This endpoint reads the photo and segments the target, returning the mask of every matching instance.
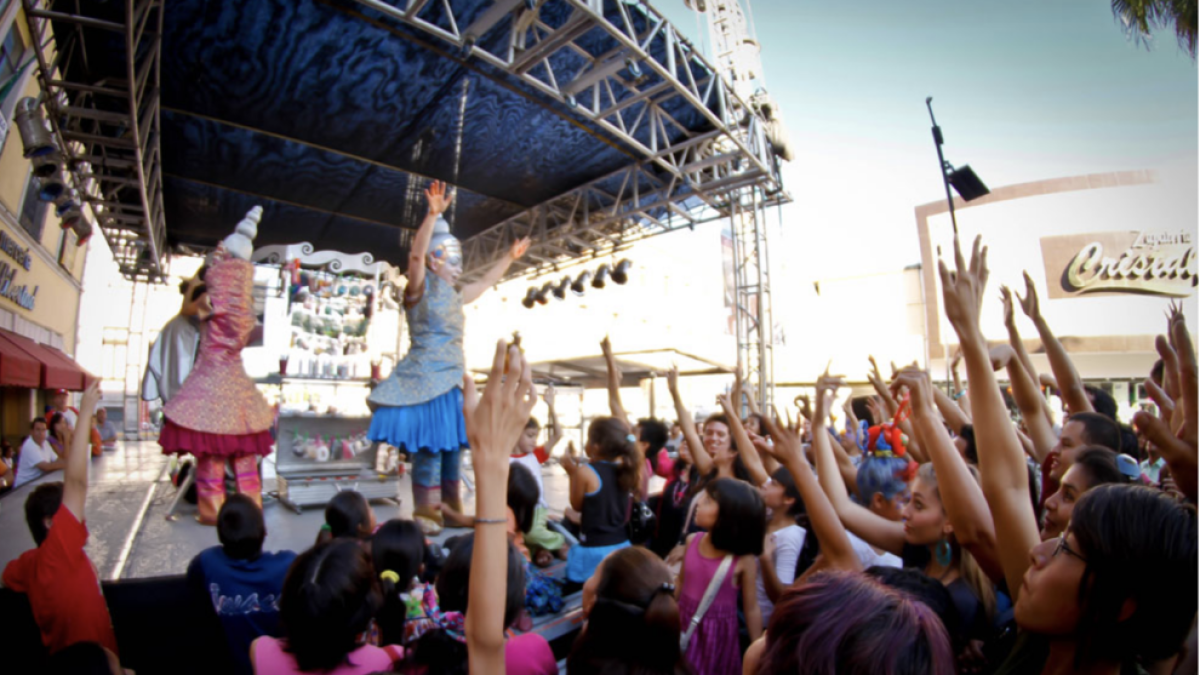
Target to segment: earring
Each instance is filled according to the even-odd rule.
[[[939,541],[935,550],[935,557],[940,567],[948,567],[952,561],[952,550],[950,542],[944,538]]]

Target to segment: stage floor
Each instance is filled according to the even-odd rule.
[[[176,511],[177,521],[166,521],[165,516],[176,491],[167,477],[168,458],[163,456],[156,441],[120,442],[117,449],[91,459],[86,520],[90,535],[86,550],[103,580],[183,574],[193,556],[205,548],[218,544],[215,528],[203,526],[195,521],[196,506],[181,501]],[[272,498],[263,505],[267,529],[266,550],[302,550],[311,546],[324,519],[322,508],[313,506],[298,515]],[[59,471],[0,496],[0,568],[35,545],[24,519],[23,501],[38,483],[63,479]],[[556,464],[544,467],[546,497],[553,514],[559,515],[568,502],[568,482],[563,469]],[[411,517],[411,485],[407,474],[399,486],[399,506],[378,499],[371,504],[379,523],[393,517]],[[275,489],[274,462],[270,457],[264,465],[264,494]],[[474,512],[474,493],[466,492],[464,501],[467,512]],[[439,540],[468,531],[454,528],[435,538]],[[471,472],[468,453],[463,472]]]

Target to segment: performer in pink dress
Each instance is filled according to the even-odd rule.
[[[165,422],[159,440],[165,454],[191,453],[197,460],[196,480],[200,523],[215,525],[217,514],[225,499],[224,475],[226,462],[232,462],[239,492],[251,496],[261,507],[261,484],[257,467],[257,457],[271,454],[273,440],[270,431],[274,418],[272,409],[244,371],[241,354],[255,325],[252,301],[254,266],[249,260],[262,208],[255,206],[239,224],[236,231],[219,245],[204,277],[209,293],[199,313],[205,324],[196,361],[181,390],[164,407]]]

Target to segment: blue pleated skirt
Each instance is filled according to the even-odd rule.
[[[409,406],[377,408],[373,414],[368,433],[369,440],[385,442],[408,452],[426,451],[433,452],[453,451],[468,447],[463,410],[463,395],[460,387],[455,388],[425,403]]]

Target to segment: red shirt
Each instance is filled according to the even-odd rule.
[[[97,642],[117,654],[117,645],[112,623],[94,567],[84,551],[88,535],[87,527],[78,521],[68,508],[61,505],[54,517],[47,538],[38,548],[26,552],[5,567],[2,578],[5,586],[15,591],[27,594],[45,646],[53,653],[75,643],[87,641]]]
[[[539,464],[543,464],[546,463],[550,456],[545,447],[543,446],[538,446],[532,451]],[[512,455],[515,457],[521,457],[525,455]]]

